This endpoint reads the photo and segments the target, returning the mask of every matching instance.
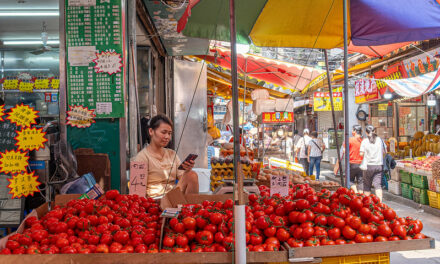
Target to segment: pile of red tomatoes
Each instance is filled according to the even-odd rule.
[[[152,199],[128,195],[120,195],[118,191],[112,190],[105,193],[103,197],[97,200],[84,199],[80,200],[72,200],[64,207],[57,206],[40,219],[32,216],[25,219],[25,228],[23,232],[9,236],[6,247],[0,251],[0,254],[54,254],[58,253],[69,254],[80,253],[84,254],[93,253],[137,253],[158,252],[160,233],[160,216],[161,210],[158,203]]]

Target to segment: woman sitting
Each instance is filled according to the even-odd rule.
[[[193,193],[197,194],[199,189],[198,176],[192,169],[194,166],[194,161],[191,161],[183,163],[183,170],[178,170],[181,161],[174,150],[166,148],[170,141],[173,133],[173,125],[169,118],[164,115],[157,115],[150,120],[148,131],[149,144],[136,155],[133,161],[144,162],[147,167],[147,195],[152,198],[162,196],[177,186],[186,194]],[[176,186],[176,179],[179,180]]]

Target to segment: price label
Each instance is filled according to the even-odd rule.
[[[32,173],[28,173],[18,174],[12,177],[12,179],[8,179],[9,183],[11,183],[7,186],[10,188],[10,192],[8,193],[12,194],[12,199],[16,198],[25,197],[32,195],[36,192],[39,192],[38,186],[41,184],[38,180],[38,176],[35,176],[33,171]]]
[[[26,82],[22,82],[24,81],[20,82],[19,87],[19,91],[24,92],[30,93],[33,92],[34,84],[35,83]]]
[[[4,105],[0,105],[0,121],[4,121],[3,116],[5,115],[4,110]]]
[[[284,176],[280,176],[272,175],[270,181],[270,195],[279,194],[284,197],[288,195],[289,187],[289,176],[285,175]]]
[[[96,115],[94,114],[94,110],[89,110],[88,107],[78,106],[70,106],[69,105],[70,109],[67,113],[68,114],[67,121],[67,125],[71,125],[73,127],[83,128],[90,127],[92,123],[95,123],[94,117],[95,119]]]
[[[147,179],[148,167],[146,163],[142,162],[133,161],[131,162],[130,163],[130,179],[129,194],[136,194],[140,196],[141,197],[146,197]]]
[[[13,123],[14,123],[18,126],[26,127],[30,127],[32,124],[36,124],[37,113],[33,108],[26,105],[20,104],[22,105],[17,105],[13,108],[11,110],[8,117],[6,119],[10,120],[12,124]]]
[[[14,90],[18,89],[18,80],[14,79],[16,80],[5,80],[3,84],[3,89],[6,90]]]
[[[59,85],[60,83],[59,79],[52,79],[51,82],[51,88],[54,89],[59,89]]]
[[[13,150],[11,151],[7,151],[4,153],[0,153],[1,154],[0,161],[0,172],[7,173],[20,173],[25,171],[27,166],[28,166],[28,161],[29,157],[26,152],[16,151],[17,150]]]
[[[49,79],[36,79],[35,82],[34,87],[35,85],[35,89],[49,89]]]
[[[18,149],[23,151],[30,150],[38,150],[45,147],[44,143],[48,140],[45,138],[46,132],[42,132],[42,128],[39,129],[35,128],[26,128],[19,131],[17,131],[17,135],[15,138],[17,141],[16,146],[18,146]]]

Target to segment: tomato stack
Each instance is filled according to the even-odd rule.
[[[152,199],[129,195],[120,195],[118,191],[112,190],[105,193],[105,196],[97,200],[72,200],[64,207],[57,206],[40,219],[33,217],[28,217],[25,222],[25,229],[23,233],[10,236],[5,247],[0,254],[30,254],[81,253],[85,254],[92,253],[128,253],[137,252],[141,253],[158,252],[160,233],[160,217],[161,210],[158,204]]]

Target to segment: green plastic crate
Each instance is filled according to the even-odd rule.
[[[411,200],[413,199],[413,191],[411,185],[405,183],[401,183],[401,187],[402,195],[403,197]]]
[[[413,201],[420,204],[429,205],[429,201],[427,191],[426,189],[421,189],[416,187],[412,187],[412,191]]]
[[[428,181],[427,177],[421,175],[411,173],[412,186],[414,187],[423,189],[427,189],[429,188]]]
[[[406,183],[410,185],[412,184],[412,178],[410,173],[406,171],[401,170],[400,172],[401,182]]]

